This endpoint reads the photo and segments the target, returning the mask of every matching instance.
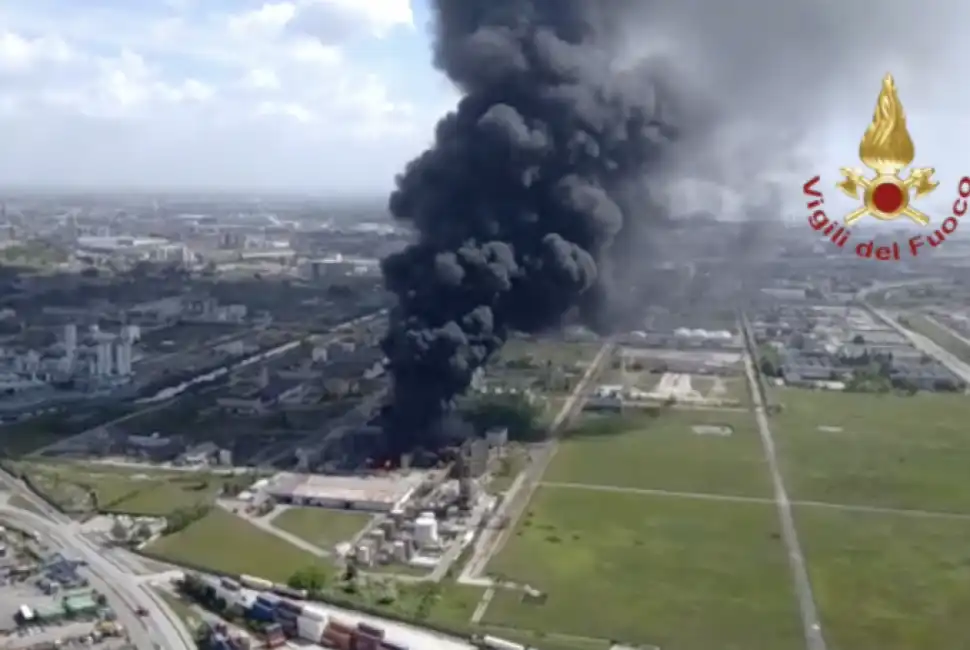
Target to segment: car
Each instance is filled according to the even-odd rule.
[[[147,616],[149,615],[149,611],[144,607],[138,607],[135,611],[138,616],[143,617]]]

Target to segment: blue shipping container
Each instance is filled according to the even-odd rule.
[[[293,612],[296,616],[303,612],[303,605],[294,603],[292,601],[282,600],[277,604],[277,609]]]
[[[275,620],[275,613],[274,609],[257,603],[247,610],[247,617],[253,620],[263,622],[271,622]]]
[[[280,598],[271,594],[262,594],[262,593],[256,596],[256,601],[270,607],[274,607],[280,602]]]

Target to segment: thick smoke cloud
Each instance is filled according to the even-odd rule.
[[[575,307],[591,322],[602,321],[616,288],[637,280],[651,249],[651,234],[672,221],[662,194],[669,184],[696,178],[754,195],[759,188],[777,188],[765,170],[793,169],[793,145],[824,106],[852,84],[877,83],[889,61],[874,64],[874,46],[890,52],[886,36],[913,19],[913,6],[893,14],[894,3],[881,3],[879,13],[869,13],[873,3],[798,2],[686,0],[677,3],[627,0],[435,0],[435,65],[451,79],[463,96],[456,110],[438,123],[433,146],[407,166],[389,203],[393,216],[416,230],[416,242],[383,262],[386,285],[399,298],[384,344],[394,382],[393,396],[383,415],[391,453],[440,443],[442,417],[512,330],[535,331],[554,326]],[[764,212],[763,196],[742,201]],[[927,46],[927,39],[910,39],[912,47]]]

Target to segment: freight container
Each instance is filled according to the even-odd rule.
[[[261,622],[271,622],[275,620],[275,611],[273,608],[257,603],[247,610],[246,617],[253,620]]]
[[[281,633],[281,626],[278,622],[273,624],[269,625],[265,628],[265,632],[267,636],[269,636],[275,633]]]
[[[254,576],[248,575],[241,575],[239,581],[242,585],[255,590],[264,590],[268,591],[273,589],[274,584],[268,580]]]
[[[329,628],[344,634],[351,634],[355,629],[345,621],[343,620],[331,617],[329,623]]]
[[[227,578],[222,578],[220,581],[221,586],[231,591],[237,591],[240,589],[240,585],[237,581]]]
[[[349,634],[334,633],[330,635],[326,635],[320,640],[325,647],[333,648],[339,650],[353,650],[353,637]]]
[[[526,650],[526,646],[510,641],[489,635],[486,635],[481,638],[482,645],[490,650]]]
[[[287,644],[287,640],[285,636],[281,634],[271,637],[267,637],[265,644],[267,648],[279,648],[284,646]]]
[[[380,647],[383,650],[410,650],[407,646],[386,640],[382,640]]]
[[[319,621],[328,621],[329,617],[328,613],[324,610],[318,607],[311,605],[305,605],[300,615],[306,617]]]
[[[272,595],[267,595],[261,594],[256,597],[255,603],[272,609],[275,609],[281,599]]]
[[[299,638],[315,642],[321,638],[326,628],[326,622],[300,616],[297,620],[297,635]]]
[[[282,585],[273,585],[272,590],[273,592],[290,598],[299,599],[305,599],[308,595],[306,590],[298,590]]]
[[[301,614],[303,610],[303,606],[294,602],[286,600],[280,600],[276,607],[277,610],[282,611],[290,612],[295,615]]]
[[[354,642],[353,643],[353,650],[380,650],[380,640],[374,637],[358,633],[358,634],[353,635]]]
[[[357,626],[358,630],[366,635],[380,639],[383,639],[385,635],[385,631],[381,628],[376,627],[360,621]]]

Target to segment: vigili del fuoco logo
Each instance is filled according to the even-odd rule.
[[[829,217],[824,209],[825,199],[819,188],[820,176],[816,175],[803,185],[809,211],[808,224],[837,247],[853,249],[859,257],[887,261],[899,260],[904,256],[916,257],[923,247],[937,248],[958,228],[960,220],[967,211],[970,197],[970,177],[962,176],[957,185],[958,197],[953,204],[952,214],[934,226],[932,218],[913,204],[938,189],[939,183],[934,180],[935,169],[931,167],[915,167],[906,172],[916,158],[915,146],[907,127],[905,114],[892,75],[888,73],[883,80],[873,117],[859,144],[859,159],[871,172],[845,167],[841,169],[842,179],[835,186],[851,198],[862,201],[860,205],[840,221]],[[911,237],[902,244],[895,242],[890,245],[875,246],[874,240],[853,241],[852,227],[866,217],[887,221],[906,219],[919,226],[927,228],[929,232]]]

